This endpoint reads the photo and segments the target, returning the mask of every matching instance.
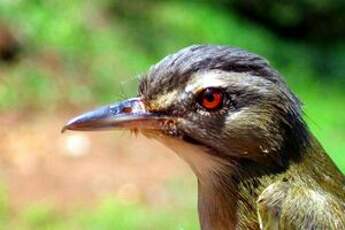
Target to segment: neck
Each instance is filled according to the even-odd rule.
[[[287,144],[289,151],[285,150],[280,153],[279,162],[270,164],[261,164],[255,161],[240,159],[226,161],[215,155],[209,154],[207,150],[172,138],[160,138],[159,140],[176,152],[180,156],[189,164],[198,178],[198,204],[200,224],[202,230],[217,229],[259,229],[258,218],[256,212],[256,202],[258,197],[265,188],[272,183],[283,178],[287,175],[291,177],[300,177],[301,180],[318,179],[309,177],[321,177],[325,172],[332,179],[336,175],[337,181],[333,184],[341,184],[342,177],[332,162],[326,156],[318,144],[314,144],[309,135],[305,143],[297,145]],[[319,170],[318,175],[315,170],[315,163],[318,168],[328,170]],[[332,185],[340,191],[342,191],[342,189]]]
[[[256,201],[259,195],[265,187],[273,181],[280,175],[280,172],[275,169],[269,169],[256,164],[250,161],[237,162],[236,169],[234,165],[228,167],[227,174],[223,169],[221,173],[208,174],[209,178],[198,178],[198,201],[199,217],[202,230],[217,229],[258,229],[259,225],[257,221],[256,210]]]
[[[232,184],[225,184],[226,187],[222,187],[221,183],[213,184],[203,183],[203,181],[198,180],[198,204],[199,218],[201,229],[206,230],[217,229],[221,230],[226,229],[235,229],[237,221],[236,217],[238,196],[235,186]]]
[[[338,194],[342,189],[342,182],[344,178],[333,163],[324,152],[322,148],[315,139],[311,136],[308,143],[305,148],[301,148],[298,154],[290,152],[285,154],[293,157],[286,160],[283,165],[275,166],[271,167],[260,163],[248,160],[237,160],[228,165],[220,171],[214,171],[206,177],[198,177],[198,189],[199,195],[198,203],[200,223],[203,230],[216,229],[259,229],[259,225],[256,208],[256,203],[259,196],[264,189],[271,184],[284,178],[294,178],[300,181],[301,185],[306,187],[310,186],[310,181],[320,182],[320,186],[324,187],[329,190],[335,188],[333,192],[340,197],[344,197],[344,194]],[[326,175],[333,179],[326,182],[322,179]]]
[[[263,183],[258,180],[264,175],[273,175],[276,171],[272,169],[268,170],[267,167],[258,167],[254,162],[245,160],[240,161],[236,160],[226,163],[220,158],[214,155],[208,153],[208,150],[188,143],[171,138],[160,138],[159,140],[174,151],[189,164],[198,178],[198,204],[200,224],[203,230],[215,229],[219,230],[240,228],[237,226],[242,226],[242,229],[251,229],[247,226],[253,226],[253,229],[259,229],[256,216],[255,205],[256,200]],[[248,217],[246,220],[241,220],[237,217]]]

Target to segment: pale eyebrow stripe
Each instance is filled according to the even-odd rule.
[[[245,76],[249,76],[249,74],[248,73],[228,72],[220,70],[212,70],[206,72],[193,74],[191,78],[192,79],[188,81],[187,86],[184,90],[188,93],[195,93],[202,89],[209,87],[219,87],[224,86],[225,82],[225,78],[230,76],[232,77],[236,77],[240,78]]]
[[[201,90],[210,87],[223,87],[228,85],[230,80],[233,85],[241,85],[246,86],[250,85],[253,87],[258,87],[258,89],[265,90],[260,87],[264,84],[268,86],[273,86],[276,84],[268,79],[259,76],[253,75],[247,72],[228,72],[221,70],[213,70],[209,71],[193,74],[190,79],[187,83],[185,90],[186,93],[190,93],[194,94],[199,92]]]

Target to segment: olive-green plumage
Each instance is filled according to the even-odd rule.
[[[95,130],[111,128],[138,130],[146,136],[158,140],[173,150],[190,165],[198,179],[198,206],[201,229],[218,229],[345,229],[345,179],[309,130],[303,119],[301,104],[279,75],[266,60],[259,56],[240,49],[223,46],[203,45],[194,45],[168,56],[152,67],[142,76],[137,97],[117,104],[104,107],[80,116],[70,121],[64,128],[74,130]]]
[[[252,198],[252,204],[257,212],[249,215],[239,210],[243,229],[248,229],[248,226],[254,225],[253,229],[259,229],[254,223],[258,222],[263,229],[345,229],[345,207],[344,202],[345,198],[344,187],[344,177],[335,167],[333,163],[327,156],[321,147],[312,136],[310,147],[306,149],[300,160],[291,162],[288,168],[282,172],[277,174],[261,176],[257,178],[261,186],[254,188],[256,196],[250,197],[246,188],[241,191],[244,194],[248,194],[248,199]]]

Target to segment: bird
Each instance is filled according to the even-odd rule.
[[[265,58],[243,49],[221,45],[202,44],[189,46],[167,56],[149,68],[147,72],[141,75],[137,95],[132,98],[87,112],[68,121],[62,130],[92,131],[99,130],[127,130],[141,133],[148,138],[157,140],[171,149],[189,165],[196,176],[198,184],[198,210],[200,226],[202,230],[248,229],[345,229],[345,177],[328,155],[306,124],[301,102],[289,88],[281,75]]]

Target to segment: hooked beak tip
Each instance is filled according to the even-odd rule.
[[[68,130],[73,130],[72,124],[73,125],[77,119],[75,118],[70,120],[62,127],[62,128],[60,132],[61,132],[62,135],[64,133]]]
[[[66,125],[64,126],[63,127],[60,132],[61,132],[61,134],[65,133],[66,130],[68,130],[68,126]]]
[[[60,131],[61,135],[62,134],[67,130],[67,127],[65,125]]]

